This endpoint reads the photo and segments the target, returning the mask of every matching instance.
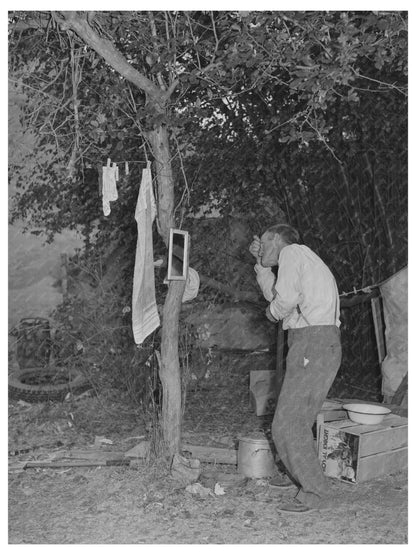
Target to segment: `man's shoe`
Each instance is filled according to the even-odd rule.
[[[295,498],[292,500],[281,505],[277,507],[277,511],[281,513],[290,514],[306,514],[315,511],[316,509],[308,506],[304,504]]]
[[[296,487],[296,486],[286,475],[282,474],[277,474],[270,480],[269,485],[276,488],[283,489],[287,488]]]

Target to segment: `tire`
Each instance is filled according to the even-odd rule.
[[[9,377],[8,384],[9,398],[23,400],[27,402],[63,401],[69,392],[73,393],[84,391],[90,387],[88,382],[79,371],[72,369],[55,368],[47,367],[45,368],[29,368],[14,372]]]

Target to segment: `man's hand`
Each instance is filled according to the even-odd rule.
[[[257,235],[253,235],[253,240],[249,247],[249,251],[256,259],[257,264],[261,264],[261,257],[259,256],[261,245],[260,239]]]
[[[266,310],[266,316],[268,320],[274,323],[277,323],[278,321],[271,313],[270,309],[270,305],[269,305]]]

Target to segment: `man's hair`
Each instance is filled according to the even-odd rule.
[[[270,234],[279,234],[287,244],[299,243],[300,238],[299,232],[296,229],[289,225],[285,224],[275,224],[267,229],[266,232]]]

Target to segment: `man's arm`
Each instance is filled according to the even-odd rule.
[[[268,302],[272,301],[275,295],[275,291],[274,287],[276,279],[276,277],[271,268],[265,268],[259,264],[255,264],[254,268],[256,275],[257,282],[262,290],[263,295]]]
[[[260,238],[256,235],[254,235],[253,240],[249,247],[249,252],[255,257],[256,261],[254,268],[256,274],[256,278],[259,285],[266,300],[271,301],[273,298],[275,292],[273,288],[276,278],[274,274],[270,268],[266,268],[261,265],[261,257],[259,256],[261,245]]]
[[[301,292],[300,275],[301,265],[302,261],[297,251],[292,249],[290,245],[282,250],[279,260],[279,268],[277,280],[275,286],[276,294],[270,303],[270,313],[276,320],[280,320],[286,317],[295,310],[302,297]]]

